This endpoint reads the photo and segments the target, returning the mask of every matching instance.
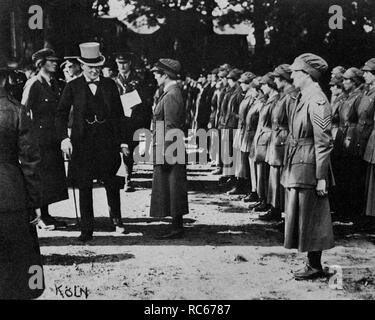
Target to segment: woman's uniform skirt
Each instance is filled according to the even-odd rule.
[[[44,281],[43,272],[36,228],[29,223],[28,213],[25,211],[14,211],[10,212],[0,212],[0,299],[33,299],[38,297],[44,292]],[[42,275],[42,279],[37,279],[38,275]],[[31,279],[34,275],[36,279]],[[42,273],[38,274],[39,269]]]

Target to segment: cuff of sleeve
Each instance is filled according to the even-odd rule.
[[[121,148],[128,148],[129,147],[128,144],[123,144],[125,143],[121,144]]]

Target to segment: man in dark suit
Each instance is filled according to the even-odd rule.
[[[140,76],[134,71],[132,64],[132,56],[130,53],[120,52],[115,54],[116,59],[115,59],[118,69],[118,74],[115,80],[120,94],[123,95],[132,92],[136,90],[142,101],[142,102],[134,106],[130,115],[125,117],[124,125],[126,126],[129,137],[129,156],[124,156],[123,158],[125,169],[125,192],[131,192],[135,191],[133,184],[132,186],[131,178],[134,162],[133,155],[134,151],[138,144],[138,141],[133,141],[133,135],[138,129],[145,128],[149,129],[152,116],[152,100],[150,100],[150,96],[147,84],[143,82]],[[151,96],[154,94],[154,90],[151,90]]]
[[[108,78],[99,77],[101,68],[106,59],[99,53],[99,43],[84,43],[80,45],[81,55],[78,59],[81,63],[83,75],[68,83],[65,88],[58,106],[56,114],[56,127],[58,136],[61,142],[61,148],[64,153],[71,156],[71,172],[73,180],[79,189],[80,203],[80,208],[82,219],[80,240],[84,242],[92,239],[94,221],[92,191],[92,179],[98,179],[104,182],[107,195],[110,216],[116,232],[125,232],[121,219],[120,202],[120,186],[116,174],[121,164],[120,150],[125,156],[129,155],[125,129],[122,125],[124,115],[119,94],[114,81]],[[73,117],[71,137],[68,137],[67,126],[71,106],[73,106]]]

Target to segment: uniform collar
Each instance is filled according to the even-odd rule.
[[[175,85],[177,85],[177,82],[174,80],[172,80],[172,81],[165,85],[163,91],[166,92],[170,89],[168,88],[170,88]]]
[[[309,97],[315,93],[316,91],[320,91],[321,90],[319,84],[316,82],[312,82],[312,83],[305,87],[300,90],[302,97],[305,98]]]

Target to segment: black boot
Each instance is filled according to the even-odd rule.
[[[183,216],[176,216],[172,218],[172,226],[171,230],[167,233],[159,236],[156,238],[159,240],[178,239],[183,238],[184,234],[183,221]]]
[[[125,177],[125,181],[124,192],[134,192],[135,190],[133,183],[132,183],[130,175]]]
[[[255,208],[254,209],[255,212],[265,212],[267,211],[272,207],[264,201],[263,203]]]
[[[252,192],[244,198],[243,201],[247,203],[248,202],[258,202],[259,200],[259,198],[256,192]]]
[[[51,229],[64,228],[68,225],[63,221],[59,221],[57,220],[49,214],[48,206],[44,206],[42,207],[41,208],[41,220],[44,224],[46,229]]]
[[[244,186],[245,184],[245,180],[240,178],[237,178],[235,182],[235,186],[229,191],[226,193],[229,195],[234,195],[245,194],[245,190]]]
[[[280,221],[281,219],[281,213],[280,209],[277,209],[272,207],[272,208],[268,210],[266,214],[260,215],[259,214],[259,219],[263,221]]]
[[[77,239],[79,241],[84,242],[91,241],[93,238],[93,232],[91,231],[82,231],[80,235]]]
[[[112,220],[111,218],[113,225],[113,231],[116,233],[121,234],[125,234],[125,228],[121,219],[122,218],[113,218]]]
[[[308,262],[305,267],[301,270],[294,273],[295,280],[309,280],[316,279],[323,276],[323,271],[321,263],[321,259],[322,253],[321,251],[314,251],[312,252],[308,252]]]

